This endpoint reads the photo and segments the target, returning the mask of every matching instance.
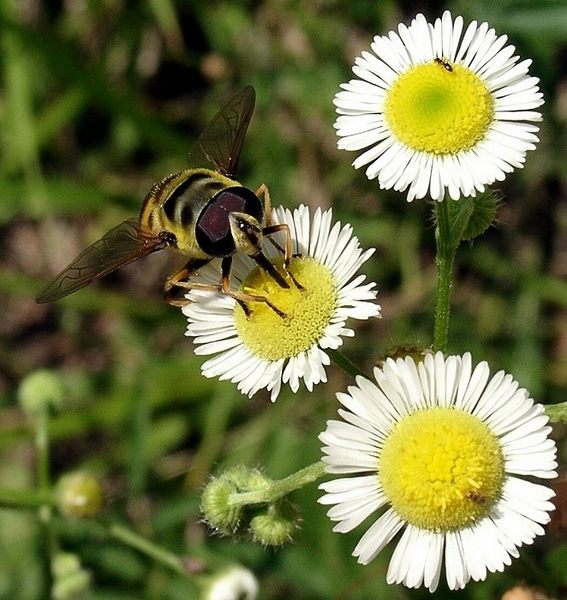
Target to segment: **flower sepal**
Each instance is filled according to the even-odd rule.
[[[495,223],[499,200],[497,195],[491,191],[487,191],[477,195],[476,197],[464,197],[458,202],[448,202],[448,211],[451,228],[451,238],[450,242],[455,249],[463,241],[469,241],[481,235]]]

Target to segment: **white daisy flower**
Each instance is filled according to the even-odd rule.
[[[287,223],[291,232],[293,257],[288,269],[303,289],[291,284],[289,289],[282,288],[247,256],[235,254],[231,272],[231,287],[269,298],[270,302],[286,315],[284,319],[265,303],[249,303],[252,313],[248,316],[234,299],[220,293],[192,289],[186,296],[191,302],[182,309],[188,320],[187,335],[194,338],[197,354],[215,356],[203,364],[202,373],[207,377],[216,377],[236,383],[240,391],[249,396],[264,388],[270,390],[272,402],[276,399],[284,382],[296,393],[302,379],[310,392],[315,384],[326,381],[325,367],[331,363],[326,349],[335,350],[343,344],[342,337],[355,335],[353,331],[345,326],[347,318],[364,319],[380,316],[380,307],[376,302],[375,282],[364,283],[365,276],[356,274],[361,265],[373,254],[374,249],[362,250],[350,225],[332,224],[332,211],[316,210],[312,220],[307,207],[301,206],[293,212],[278,207],[272,211],[273,224]],[[277,267],[282,265],[282,252],[269,241],[273,239],[282,247],[284,234],[279,233],[263,241],[263,252]],[[219,277],[219,262],[214,260],[189,280],[217,284]]]
[[[447,10],[434,24],[428,23],[422,14],[417,15],[408,28],[400,23],[397,32],[375,37],[371,45],[372,53],[364,51],[355,61],[353,72],[358,78],[344,84],[334,100],[339,116],[335,124],[339,138],[338,148],[354,151],[365,150],[352,164],[357,168],[365,166],[368,179],[377,179],[381,189],[408,190],[408,201],[428,195],[433,199],[442,200],[447,190],[452,200],[484,191],[485,186],[504,179],[507,174],[524,165],[526,151],[535,149],[538,127],[527,122],[541,121],[541,114],[533,110],[544,103],[537,78],[527,75],[531,60],[520,61],[513,45],[506,46],[507,36],[499,36],[485,23],[472,22],[463,34],[463,18],[453,18]]]
[[[473,371],[470,354],[445,357],[439,352],[416,363],[413,358],[387,359],[383,367],[374,369],[375,383],[359,376],[348,392],[336,395],[344,408],[338,411],[343,421],[330,421],[321,436],[327,472],[346,476],[322,484],[325,495],[320,498],[321,504],[333,505],[327,515],[338,524],[333,529],[342,533],[351,531],[376,511],[381,513],[359,541],[353,552],[359,563],[368,564],[400,532],[401,536],[391,559],[387,575],[387,583],[402,583],[409,587],[425,586],[432,592],[438,587],[444,555],[447,584],[451,590],[463,588],[469,579],[484,580],[488,572],[502,571],[518,553],[518,546],[532,543],[535,537],[544,533],[542,525],[549,521],[554,493],[549,487],[525,480],[524,476],[547,478],[556,477],[556,445],[548,436],[551,430],[542,405],[536,404],[511,376],[501,371],[490,378],[487,362],[481,362]]]

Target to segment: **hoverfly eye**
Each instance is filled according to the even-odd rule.
[[[240,212],[252,216],[261,223],[263,222],[263,207],[257,196],[247,188],[239,186],[233,186],[220,191],[205,206],[198,217],[196,225],[196,240],[201,249],[210,256],[221,257],[229,256],[235,253],[236,247],[230,230],[229,214],[233,212]]]

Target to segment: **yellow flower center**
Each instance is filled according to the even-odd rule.
[[[483,138],[494,116],[493,100],[489,90],[481,79],[469,69],[458,64],[450,64],[443,59],[416,66],[400,76],[392,86],[387,95],[384,110],[385,118],[389,126],[398,139],[413,149],[436,154],[456,154],[471,148]]]
[[[336,285],[332,274],[327,267],[309,257],[293,257],[288,269],[303,289],[299,289],[286,275],[286,280],[291,284],[288,289],[281,288],[264,270],[257,268],[252,271],[242,284],[241,291],[267,298],[284,316],[280,315],[264,302],[247,302],[247,306],[252,312],[248,317],[238,303],[235,307],[235,321],[238,334],[242,341],[255,355],[270,361],[291,357],[308,350],[316,344],[329,324],[336,308],[338,298]],[[274,264],[283,275],[282,260],[278,259]]]
[[[494,503],[500,496],[505,475],[503,458],[498,439],[483,421],[469,413],[457,409],[443,408],[432,408],[413,413],[400,421],[394,428],[384,444],[379,463],[379,478],[392,506],[404,520],[418,527],[435,531],[446,531],[461,528],[485,516]]]

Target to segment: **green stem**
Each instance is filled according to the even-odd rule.
[[[51,491],[47,492],[33,489],[20,489],[0,488],[0,507],[5,508],[30,509],[36,509],[44,505],[52,505],[54,501]]]
[[[129,529],[119,524],[114,524],[109,527],[108,532],[109,536],[163,564],[167,566],[180,575],[187,576],[190,574],[185,567],[182,559],[176,555],[150,541]]]
[[[49,452],[48,421],[48,416],[47,407],[42,407],[36,416],[35,427],[35,443],[37,451],[38,471],[38,479],[39,489],[43,491],[49,490],[50,485]]]
[[[131,405],[133,413],[132,417],[131,450],[130,475],[130,489],[134,498],[143,496],[147,480],[147,439],[150,426],[151,414],[147,396],[142,385],[137,384],[133,384],[131,388]],[[144,377],[138,378],[142,384],[146,383]]]
[[[325,466],[323,462],[319,461],[296,472],[281,480],[272,481],[270,486],[264,489],[252,491],[231,494],[229,502],[231,506],[240,506],[264,503],[272,503],[291,492],[315,481],[321,478],[325,473]]]
[[[49,416],[49,409],[46,404],[36,415],[35,424],[35,443],[38,455],[38,481],[39,493],[46,498],[51,498],[50,465],[48,426]],[[52,508],[51,501],[47,501],[39,506],[39,519],[44,530],[48,554],[51,562],[58,550],[58,545],[52,522]]]
[[[346,374],[354,378],[359,375],[369,379],[371,378],[362,370],[357,366],[347,357],[338,350],[326,349],[325,351],[330,357],[336,365],[340,367]]]
[[[451,226],[449,216],[447,200],[435,203],[436,227],[435,233],[437,248],[436,262],[437,274],[437,290],[435,312],[434,339],[434,348],[441,351],[445,351],[447,346],[449,325],[450,307],[450,299],[452,283],[453,267],[457,245],[451,238]]]

